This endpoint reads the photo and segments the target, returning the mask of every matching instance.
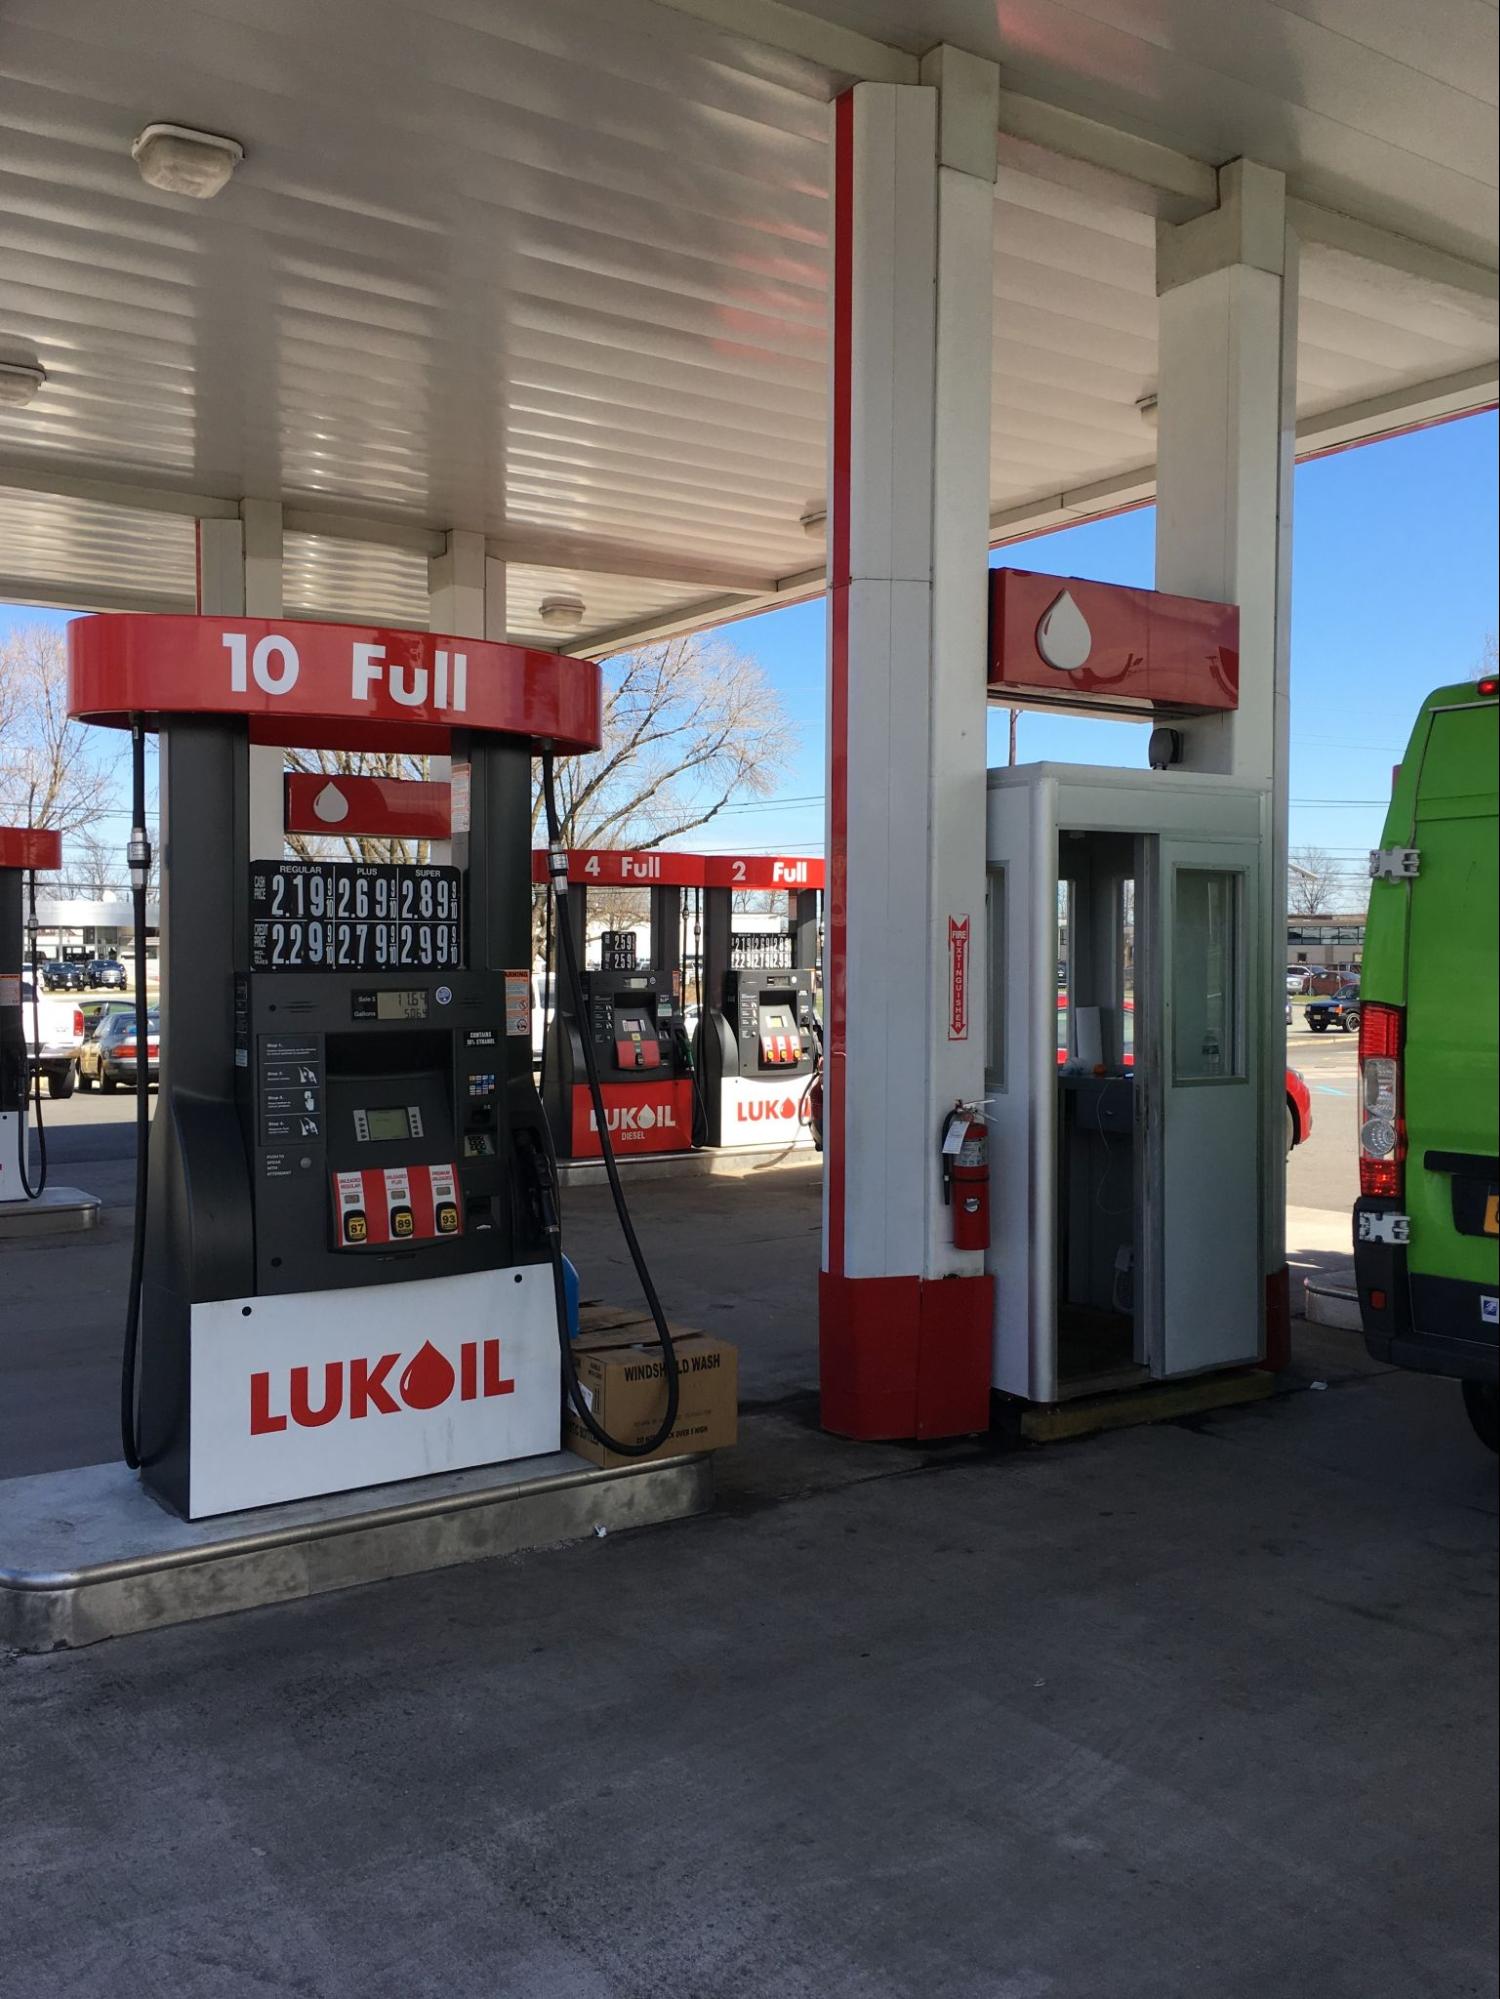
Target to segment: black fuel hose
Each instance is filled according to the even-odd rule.
[[[28,1136],[25,1099],[29,1092],[23,1029],[22,1104],[17,1120],[19,1177],[23,1193],[30,1200],[39,1199],[46,1189],[48,1175],[46,1140],[42,1106],[40,1011],[39,1000],[42,973],[37,958],[37,929],[36,870],[28,870],[28,910],[27,941],[31,964],[33,1035],[36,1061],[30,1080],[30,1090],[34,1103],[40,1177],[34,1186],[30,1181]]]
[[[595,1418],[578,1378],[569,1329],[560,1224],[554,1190],[546,1185],[551,1165],[540,1148],[534,1154],[552,1265],[562,1368],[568,1396],[583,1426],[596,1441],[615,1455],[632,1458],[648,1457],[669,1438],[678,1422],[680,1384],[673,1342],[653,1280],[633,1224],[615,1160],[581,982],[574,937],[563,900],[567,893],[567,864],[556,801],[554,755],[550,743],[542,747],[543,798],[549,845],[549,896],[558,899],[554,929],[583,1048],[586,1075],[606,1173],[621,1230],[655,1328],[662,1355],[667,1394],[665,1415],[649,1439],[633,1443],[613,1438]]]
[[[123,1459],[129,1469],[138,1470],[141,1462],[136,1413],[138,1353],[145,1242],[150,1127],[148,1009],[146,990],[146,913],[151,851],[145,828],[145,718],[137,713],[131,719],[132,823],[127,855],[131,880],[134,931],[133,946],[136,1046],[136,1155],[134,1219],[120,1386],[120,1427]]]

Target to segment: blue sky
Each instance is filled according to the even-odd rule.
[[[1298,469],[1295,489],[1292,676],[1292,847],[1315,844],[1346,857],[1353,869],[1378,838],[1391,776],[1419,701],[1432,686],[1469,676],[1477,667],[1485,635],[1497,627],[1497,416],[1488,413],[1306,464]],[[822,852],[824,616],[818,601],[728,626],[726,636],[762,664],[799,730],[799,751],[777,790],[779,801],[728,809],[693,844],[717,850]],[[1067,530],[995,553],[992,561],[1052,573],[1149,586],[1153,579],[1154,513],[1145,510]],[[1055,716],[1022,715],[1020,758],[1138,765],[1145,761],[1144,727]],[[0,605],[0,638],[16,624],[65,621],[64,614]],[[992,717],[991,762],[1005,756],[1005,717]]]
[[[1391,778],[1420,700],[1432,687],[1475,671],[1485,635],[1497,628],[1497,416],[1488,413],[1299,466],[1294,497],[1291,842],[1346,854],[1355,868],[1379,835]],[[727,636],[762,663],[801,731],[800,753],[779,789],[789,803],[781,810],[753,806],[721,815],[699,844],[746,851],[823,851],[823,605],[815,602],[729,626]],[[1146,509],[994,551],[992,563],[1149,587],[1154,579],[1154,511]],[[1144,726],[1023,713],[1018,743],[1020,759],[1144,765]],[[1006,753],[1006,716],[991,716],[990,761],[1002,762]],[[1347,806],[1311,802],[1330,799],[1379,801]]]

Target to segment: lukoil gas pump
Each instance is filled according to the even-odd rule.
[[[707,1115],[707,1144],[714,1146],[787,1146],[812,1144],[812,1088],[820,1047],[814,992],[818,932],[817,903],[826,870],[820,858],[722,855],[705,857],[703,1009],[697,1035],[698,1067]],[[790,897],[793,913],[781,937],[735,931],[733,898],[738,891],[774,891]]]
[[[24,969],[29,965],[31,1037],[38,1059],[41,1054],[40,970],[36,948],[36,873],[60,868],[62,839],[55,830],[0,827],[0,1203],[37,1200],[45,1190],[47,1178],[46,1140],[42,1109],[40,1060],[33,1066],[29,1055]],[[34,1105],[39,1164],[34,1178],[29,1163],[29,1106]]]
[[[598,744],[599,671],[586,661],[426,633],[277,620],[101,615],[70,627],[70,713],[131,728],[135,795],[131,864],[139,902],[145,878],[143,737],[160,732],[162,1056],[157,1114],[138,1158],[148,1197],[139,1203],[122,1390],[124,1452],[156,1493],[191,1518],[557,1450],[562,1380],[580,1403],[567,1332],[555,1171],[531,1071],[529,821],[532,746],[587,752]],[[454,760],[452,866],[263,857],[250,850],[249,745],[263,739],[282,745],[450,753]],[[671,1434],[678,1379],[660,1306],[623,1218],[666,1358],[666,1416],[639,1456]]]
[[[694,1090],[691,1047],[682,1021],[682,889],[702,885],[704,864],[701,856],[645,849],[632,851],[568,850],[566,871],[552,876],[547,853],[533,854],[533,879],[551,879],[564,893],[558,905],[569,925],[568,937],[579,972],[578,1002],[565,982],[556,988],[556,1004],[544,1041],[541,1092],[557,1154],[570,1159],[598,1159],[602,1148],[584,1044],[589,1041],[605,1108],[606,1128],[622,1156],[687,1150],[693,1142]],[[640,963],[633,930],[623,929],[603,934],[598,968],[585,968],[589,912],[596,890],[644,890],[649,893],[649,943],[646,960]]]

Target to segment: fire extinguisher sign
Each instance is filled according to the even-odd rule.
[[[971,919],[966,913],[963,917],[950,916],[948,920],[949,993],[950,997],[948,1036],[950,1042],[966,1041],[969,1037],[969,965],[971,934]]]

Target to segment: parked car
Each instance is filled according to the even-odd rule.
[[[1440,687],[1424,701],[1398,771],[1380,845],[1392,864],[1372,881],[1366,944],[1358,1101],[1360,1195],[1354,1209],[1356,1285],[1366,1346],[1378,1362],[1457,1378],[1470,1422],[1490,1451],[1500,1449],[1500,984],[1500,884],[1497,880],[1497,820],[1500,816],[1500,676],[1486,675],[1476,682]]]
[[[1360,1025],[1360,987],[1356,984],[1346,984],[1330,996],[1315,998],[1304,1010],[1304,1016],[1313,1032],[1325,1032],[1334,1026],[1346,1033],[1357,1033]]]
[[[32,980],[21,979],[22,1026],[27,1045],[29,1072],[41,1071],[51,1098],[71,1098],[78,1078],[78,1059],[84,1039],[85,1026],[82,1009],[67,1002],[37,996]]]
[[[1285,1073],[1287,1131],[1287,1150],[1288,1154],[1298,1145],[1304,1143],[1311,1133],[1313,1120],[1310,1090],[1301,1072],[1288,1066]]]
[[[112,1008],[104,1013],[80,1052],[78,1060],[78,1084],[85,1092],[92,1089],[96,1080],[106,1094],[124,1086],[134,1089],[137,1079],[138,1050],[135,1008]],[[147,1014],[147,1085],[158,1083],[160,1054],[160,1012],[153,1008]]]
[[[1301,995],[1309,991],[1309,972],[1306,966],[1288,968],[1286,974],[1286,991],[1289,996]]]
[[[42,989],[47,992],[84,991],[86,984],[83,966],[63,960],[45,961],[41,967]]]
[[[111,959],[93,959],[84,968],[87,987],[92,990],[125,990],[127,982],[125,968],[119,961]]]

